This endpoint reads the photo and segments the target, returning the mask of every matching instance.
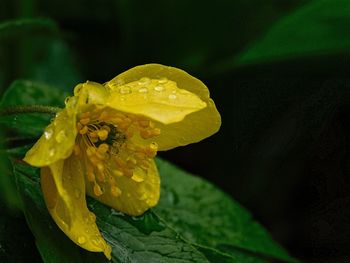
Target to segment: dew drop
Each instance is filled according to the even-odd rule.
[[[102,243],[103,243],[102,239],[99,237],[95,237],[97,238],[94,238],[91,240],[92,244],[96,246],[97,247],[102,247]]]
[[[145,77],[144,77],[142,78],[138,81],[139,86],[140,85],[146,85],[150,84],[151,80],[149,78]]]
[[[81,193],[80,189],[76,188],[74,191],[74,194],[77,199],[79,199],[81,197]]]
[[[164,91],[164,87],[162,85],[158,85],[154,87],[154,90],[160,92]]]
[[[82,244],[86,243],[86,238],[83,236],[79,236],[78,239],[78,243],[82,245]]]
[[[50,149],[49,151],[49,155],[50,157],[54,156],[55,153],[55,149]]]
[[[89,219],[93,222],[97,221],[96,220],[96,215],[94,213],[90,212],[89,213]]]
[[[63,130],[61,130],[56,136],[55,138],[58,143],[60,143],[64,141],[67,137],[65,131]]]
[[[148,91],[148,89],[146,88],[141,88],[137,91],[141,93],[147,93]]]
[[[178,97],[174,94],[170,94],[168,97],[169,99],[174,100]]]
[[[119,88],[119,93],[122,94],[130,94],[131,92],[131,88],[128,86],[123,86]]]
[[[45,139],[49,140],[52,136],[53,132],[53,130],[51,129],[47,129],[47,131],[46,129],[44,133]]]
[[[159,79],[158,82],[158,83],[163,84],[167,83],[168,81],[168,79],[164,77],[164,78]]]

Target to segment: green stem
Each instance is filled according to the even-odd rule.
[[[47,106],[41,105],[28,105],[24,106],[17,106],[5,108],[0,109],[0,116],[5,116],[14,114],[29,113],[44,113],[55,114],[62,109],[58,107]]]

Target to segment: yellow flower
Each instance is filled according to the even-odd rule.
[[[27,153],[24,160],[33,166],[41,167],[41,185],[46,204],[51,215],[57,224],[71,240],[86,250],[103,253],[111,259],[111,248],[102,237],[95,222],[95,215],[89,211],[86,204],[85,193],[116,210],[132,215],[139,215],[157,204],[160,194],[160,181],[154,158],[157,152],[199,141],[213,134],[219,129],[221,122],[220,117],[205,85],[200,81],[181,70],[157,64],[149,64],[130,69],[103,85],[92,82],[77,85],[74,90],[74,96],[66,99],[66,108],[59,112],[38,141]]]

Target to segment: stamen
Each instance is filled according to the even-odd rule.
[[[99,138],[101,141],[105,141],[108,137],[108,131],[103,129],[102,129],[98,131],[97,134]]]
[[[80,119],[80,123],[84,125],[86,125],[90,122],[90,118],[88,117]]]
[[[79,133],[82,135],[86,134],[88,132],[88,128],[89,127],[85,126],[83,128],[79,130]]]
[[[96,183],[95,182],[94,189],[94,194],[97,196],[101,196],[103,193],[100,186]]]
[[[119,197],[122,193],[121,189],[115,186],[111,186],[110,191],[111,189],[111,194],[116,197]]]

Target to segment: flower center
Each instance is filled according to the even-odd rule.
[[[106,192],[110,192],[115,197],[121,196],[122,192],[117,183],[119,177],[123,176],[136,182],[141,182],[145,180],[144,175],[146,175],[150,165],[150,161],[155,157],[158,148],[156,143],[142,144],[143,139],[147,139],[160,135],[160,129],[155,127],[153,122],[141,116],[129,115],[109,109],[101,108],[103,109],[95,108],[93,110],[84,112],[78,116],[77,129],[80,136],[77,136],[76,144],[74,150],[75,154],[83,159],[86,169],[86,176],[89,183],[93,184],[93,191],[96,196],[100,196]]]

